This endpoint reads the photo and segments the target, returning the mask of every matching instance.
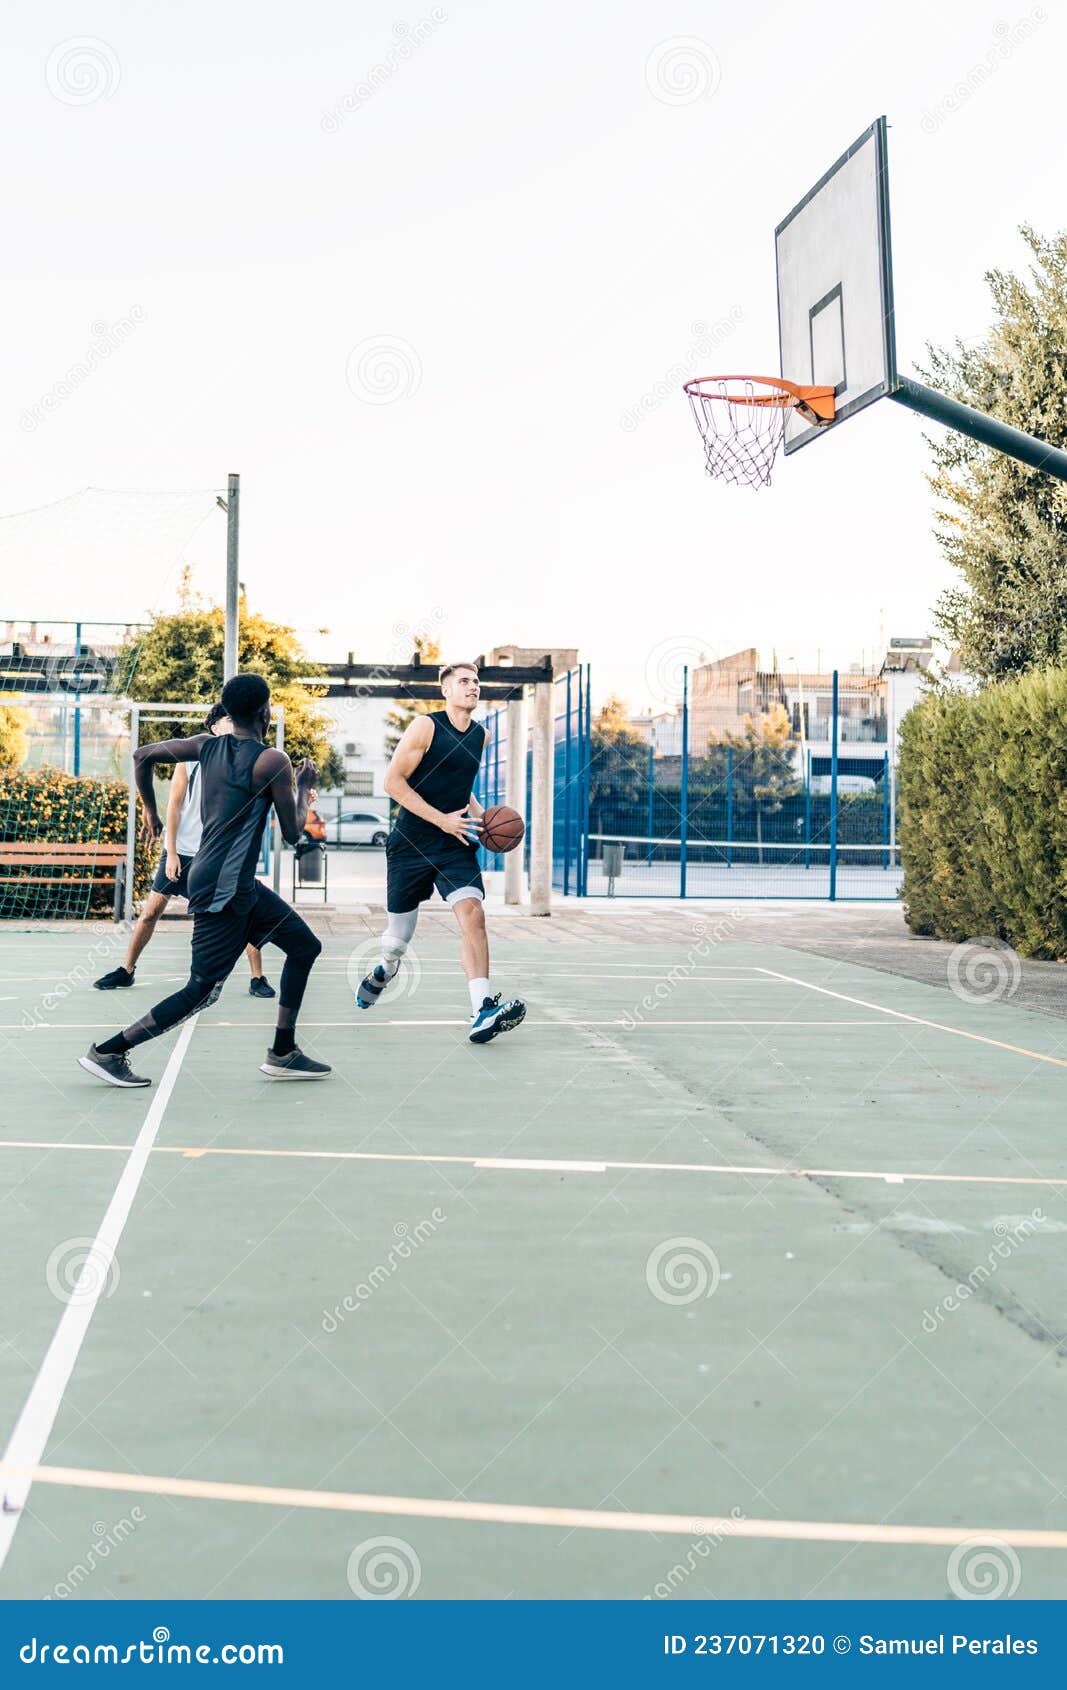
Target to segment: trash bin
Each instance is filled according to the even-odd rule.
[[[615,896],[615,880],[621,875],[625,848],[622,842],[606,842],[603,847],[603,871],[608,880],[608,896]]]
[[[300,853],[297,860],[298,880],[301,885],[317,885],[322,883],[323,875],[324,847],[320,844],[316,844]]]

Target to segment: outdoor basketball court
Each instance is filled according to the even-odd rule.
[[[91,1083],[75,1063],[91,1039],[186,972],[187,929],[161,930],[136,988],[116,1001],[89,988],[108,930],[6,933],[0,993],[4,1040],[2,1418],[12,1460],[31,1471],[4,1480],[20,1510],[0,1519],[7,1597],[336,1597],[400,1592],[424,1597],[942,1597],[994,1580],[1001,1594],[1048,1598],[1061,1592],[1067,1536],[1061,1257],[1067,1210],[1061,1151],[1067,1041],[1061,1020],[774,943],[771,918],[704,905],[685,912],[495,922],[496,982],[529,1001],[525,1027],[481,1050],[465,1042],[466,998],[444,917],[433,920],[395,997],[357,1020],[347,977],[365,958],[375,921],[336,922],[306,1001],[301,1043],[336,1066],[331,1082],[273,1088],[258,1072],[273,1016],[247,995],[239,968],[216,1006],[138,1055],[154,1089],[125,1095]]]

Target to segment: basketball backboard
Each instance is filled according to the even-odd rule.
[[[826,433],[846,417],[897,388],[893,303],[885,117],[875,121],[820,179],[776,228],[776,244],[781,374],[793,382],[834,387],[836,420],[826,428],[814,428],[794,408],[786,412],[784,442],[786,454]]]

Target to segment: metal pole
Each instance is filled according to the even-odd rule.
[[[137,793],[133,755],[139,743],[139,706],[134,702],[131,706],[130,735],[130,759],[126,851],[126,877],[124,903],[124,922],[128,930],[132,925],[135,857],[137,830]]]
[[[505,771],[505,803],[524,817],[526,808],[526,716],[525,697],[509,700],[507,707],[507,753]],[[518,905],[522,904],[524,852],[520,847],[504,857],[504,895],[506,904]]]
[[[581,877],[580,890],[583,897],[588,895],[588,871],[590,847],[589,835],[590,830],[591,766],[592,743],[591,708],[591,664],[587,663],[585,667],[585,702],[584,715],[585,733],[582,753],[583,761],[581,807]]]
[[[655,748],[654,741],[650,738],[649,749],[648,777],[647,833],[648,837],[647,866],[651,867],[653,860],[654,797],[654,766]]]
[[[734,789],[734,749],[732,745],[727,747],[727,806],[726,829],[727,844],[726,863],[727,868],[732,867],[733,813]]]
[[[280,833],[278,827],[276,812],[271,808],[271,823],[273,848],[271,853],[272,865],[272,885],[276,894],[280,894],[281,861],[282,857]],[[285,739],[284,706],[276,706],[276,748],[284,751]]]
[[[684,899],[687,894],[688,812],[689,740],[688,665],[683,667],[682,752],[682,762],[680,808],[680,824],[681,836],[680,859],[679,896]]]
[[[890,840],[890,790],[889,755],[887,750],[884,756],[883,791],[883,840],[886,847],[882,855],[882,863],[883,869],[888,869],[890,860],[888,848]]]
[[[550,916],[552,900],[554,716],[553,711],[553,682],[535,683],[532,779],[530,875],[530,912],[532,916]]]
[[[832,902],[836,899],[838,801],[838,725],[839,675],[835,668],[832,678],[832,739],[831,762],[830,825],[829,841],[830,853],[829,897]]]
[[[805,842],[805,857],[804,864],[806,870],[810,868],[811,853],[809,848],[811,840],[811,752],[809,748],[806,759],[805,786],[804,836]]]
[[[902,377],[890,397],[920,415],[949,427],[1037,469],[1067,481],[1067,452],[909,378]]]
[[[80,690],[76,690],[75,695],[73,752],[73,773],[76,778],[81,775],[81,717]],[[76,624],[75,653],[76,659],[80,658],[82,650],[81,636],[82,632],[82,625],[80,621]]]
[[[566,678],[566,719],[564,749],[564,781],[563,800],[564,804],[563,875],[563,896],[569,895],[570,883],[571,830],[572,796],[571,792],[572,778],[571,729],[572,719],[572,672],[568,670]]]
[[[238,564],[240,475],[231,473],[228,477],[228,485],[226,506],[227,524],[226,581],[224,651],[224,683],[238,673],[238,637],[239,595]]]

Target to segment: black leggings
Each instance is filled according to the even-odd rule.
[[[270,942],[286,955],[279,987],[278,1028],[291,1029],[295,1024],[311,970],[323,946],[301,917],[269,889],[258,883],[254,901],[249,911],[198,912],[194,916],[191,975],[183,988],[155,1005],[147,1015],[120,1035],[123,1048],[129,1048],[161,1035],[202,1008],[227,978],[249,942],[260,949]]]

